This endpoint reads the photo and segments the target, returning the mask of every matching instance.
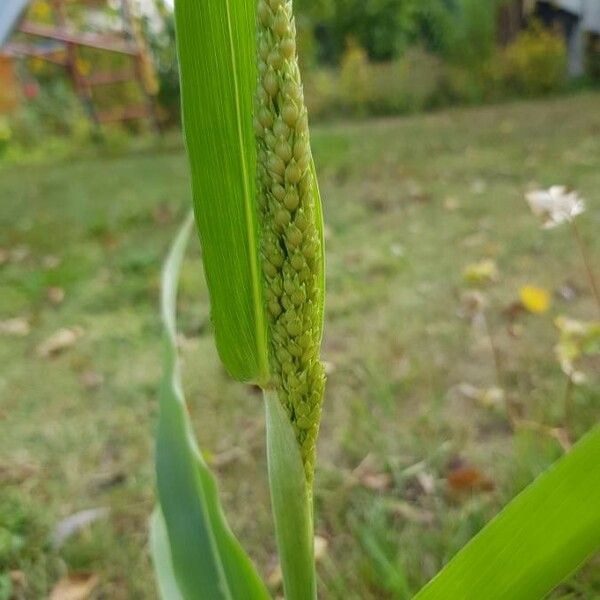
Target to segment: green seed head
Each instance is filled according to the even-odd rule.
[[[258,80],[256,93],[254,126],[257,146],[257,180],[260,221],[262,269],[270,353],[271,384],[276,390],[294,428],[303,459],[307,481],[312,482],[315,457],[315,451],[324,387],[324,373],[320,359],[322,252],[314,176],[310,168],[311,158],[307,117],[296,54],[295,30],[291,0],[258,0],[257,13]]]

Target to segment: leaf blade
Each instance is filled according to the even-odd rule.
[[[176,297],[178,277],[193,221],[190,215],[177,237],[163,269],[162,313],[165,330],[164,357],[164,373],[159,394],[160,408],[156,453],[156,471],[160,506],[164,519],[174,574],[183,598],[190,600],[209,598],[217,600],[266,600],[269,596],[264,584],[226,522],[219,500],[215,481],[200,452],[194,437],[182,392],[176,348]]]
[[[250,0],[230,0],[200,3],[193,0],[177,0],[175,10],[182,93],[183,121],[192,179],[195,213],[203,250],[203,259],[210,295],[217,347],[222,360],[233,377],[239,380],[265,383],[268,379],[266,328],[258,252],[258,233],[255,184],[256,154],[252,121],[253,108],[252,101],[256,77],[255,54],[254,3]]]
[[[184,600],[178,585],[173,568],[168,536],[162,512],[158,506],[152,514],[150,522],[150,546],[157,582],[159,597],[163,600]]]
[[[517,497],[468,544],[450,562],[438,575],[417,594],[414,600],[462,600],[469,598],[539,600],[560,583],[600,547],[600,435],[600,426],[578,442],[571,451],[537,479]]]

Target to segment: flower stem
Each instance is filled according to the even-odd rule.
[[[577,244],[585,266],[592,291],[596,300],[599,312],[600,312],[600,285],[599,285],[594,272],[589,251],[584,241],[580,231],[574,219],[572,222],[572,227]]]

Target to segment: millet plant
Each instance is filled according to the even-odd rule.
[[[264,393],[269,481],[278,548],[286,600],[313,600],[317,595],[313,545],[312,487],[325,378],[319,356],[323,325],[324,285],[324,246],[321,208],[295,44],[295,26],[290,0],[178,0],[175,6],[182,90],[184,129],[191,170],[195,215],[210,298],[216,344],[223,363],[233,378],[260,386]],[[178,274],[193,221],[190,217],[178,235],[164,268],[162,306],[165,328],[164,363],[156,453],[158,506],[152,518],[151,541],[160,595],[165,600],[249,600],[269,598],[269,591],[227,524],[219,502],[215,482],[197,446],[183,399],[176,348],[176,293]],[[600,547],[600,429],[596,428],[502,511],[415,597],[420,600],[539,600]]]

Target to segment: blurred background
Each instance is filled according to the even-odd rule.
[[[315,492],[319,582],[323,599],[408,599],[508,501],[597,422],[600,414],[600,339],[598,270],[600,218],[600,0],[296,0],[298,43],[326,221],[328,295],[324,354],[328,380]],[[154,505],[153,441],[160,362],[158,295],[161,262],[175,232],[191,206],[188,171],[180,127],[179,93],[172,4],[163,0],[0,0],[0,599],[153,599],[156,595],[147,546],[147,521]],[[200,444],[217,476],[231,523],[276,594],[281,593],[267,493],[261,396],[252,388],[233,383],[220,365],[215,351],[197,241],[183,269],[180,304],[180,342],[186,389]],[[598,558],[552,596],[565,599],[600,599]],[[551,206],[579,202],[567,189],[586,199],[576,223],[556,216]],[[542,205],[546,230],[527,204]],[[555,184],[568,188],[534,194]]]

